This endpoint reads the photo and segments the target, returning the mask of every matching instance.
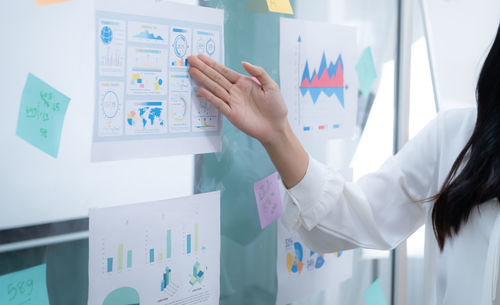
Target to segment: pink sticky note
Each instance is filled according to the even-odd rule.
[[[278,218],[279,218],[282,212],[282,207],[278,181],[278,173],[276,172],[269,176],[259,181],[254,184],[254,191],[259,214],[260,222],[262,230],[263,229]]]

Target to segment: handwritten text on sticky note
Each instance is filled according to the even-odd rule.
[[[375,68],[372,54],[370,46],[363,51],[363,52],[358,62],[355,67],[358,77],[361,93],[367,98],[369,94],[373,83],[377,77],[376,69]]]
[[[377,278],[365,292],[365,305],[387,305],[387,302],[384,295],[380,284],[380,280]]]
[[[256,199],[259,215],[261,226],[262,229],[280,217],[282,210],[281,197],[279,189],[278,175],[277,171],[269,176],[263,179],[254,184],[254,191]]]
[[[269,11],[279,13],[289,14],[293,14],[293,10],[289,0],[266,0],[267,2]]]
[[[59,149],[60,138],[64,119],[67,107],[70,99],[41,80],[32,74],[29,74],[22,94],[16,133],[19,137],[52,156],[57,157]]]
[[[40,265],[38,266],[0,276],[0,297],[0,304],[5,305],[49,305],[46,283],[46,265]]]

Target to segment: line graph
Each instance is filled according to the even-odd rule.
[[[355,129],[357,109],[357,88],[358,84],[355,77],[354,65],[357,53],[355,29],[350,27],[312,22],[281,20],[280,43],[280,85],[289,110],[288,116],[295,133],[299,135],[301,140],[313,142],[312,136],[318,136],[324,139],[351,137]]]
[[[344,78],[342,57],[339,55],[335,63],[330,61],[328,65],[325,53],[324,51],[318,71],[317,73],[315,68],[311,76],[309,68],[309,63],[307,60],[306,62],[301,81],[300,86],[299,86],[302,96],[304,96],[309,92],[313,102],[315,105],[321,93],[325,94],[329,97],[335,95],[338,99],[342,107],[344,107]]]

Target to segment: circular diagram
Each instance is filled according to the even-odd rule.
[[[113,33],[111,28],[107,26],[104,26],[101,30],[100,36],[101,40],[104,44],[110,44],[112,41],[113,37]]]
[[[181,122],[185,120],[187,113],[187,101],[185,96],[181,95],[179,95],[179,99],[177,103],[174,106],[174,108],[172,114],[175,120],[179,122]]]
[[[117,95],[114,91],[107,91],[104,95],[104,96],[102,100],[102,110],[106,118],[113,118],[118,114],[119,106],[119,99]]]
[[[188,46],[186,37],[184,35],[180,34],[174,40],[173,46],[174,48],[174,52],[177,57],[181,58],[185,56],[187,51]]]
[[[196,44],[196,48],[198,53],[204,53],[205,51],[205,41],[202,38],[198,39],[198,40]]]
[[[103,305],[121,305],[134,304],[138,305],[141,303],[139,294],[134,288],[128,287],[123,287],[116,289],[107,295],[102,304]]]
[[[134,126],[138,118],[136,112],[134,111],[130,111],[127,116],[127,122],[130,126]]]
[[[215,49],[216,49],[214,40],[210,38],[207,42],[206,45],[206,53],[210,56],[211,56],[215,53]]]

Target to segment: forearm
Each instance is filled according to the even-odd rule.
[[[302,145],[293,132],[287,121],[286,127],[283,131],[276,135],[273,140],[262,144],[266,150],[272,161],[279,173],[284,184],[288,189],[291,188],[301,181],[305,175],[308,167],[309,157]]]

